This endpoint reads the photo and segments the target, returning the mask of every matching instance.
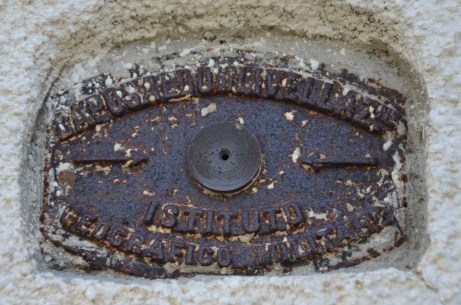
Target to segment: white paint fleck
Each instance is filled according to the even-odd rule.
[[[310,58],[310,63],[311,67],[313,70],[317,70],[319,66],[319,62],[317,60],[311,59]]]
[[[294,119],[294,112],[292,111],[288,112],[285,112],[284,115],[286,119],[286,120],[291,121],[295,120]]]
[[[182,50],[179,55],[181,57],[183,57],[189,55],[192,49],[187,49],[187,48],[183,50]]]
[[[383,146],[383,150],[386,151],[391,147],[393,142],[392,139],[390,139],[384,143]]]
[[[111,77],[109,75],[105,80],[105,86],[108,87],[112,86],[113,85],[113,81]]]
[[[95,126],[95,130],[96,132],[100,132],[102,128],[104,125],[103,124],[99,124]]]
[[[64,171],[72,170],[73,168],[73,167],[72,163],[68,162],[60,162],[57,168],[56,169],[56,170],[58,173]]]
[[[150,197],[156,196],[154,195],[157,193],[146,190],[144,190],[143,193],[143,195]]]
[[[406,128],[403,122],[401,121],[399,121],[397,128],[397,133],[401,136],[405,134],[406,132]]]
[[[327,214],[325,213],[315,213],[314,211],[310,210],[309,209],[307,213],[308,217],[312,217],[318,219],[326,220],[327,218]]]
[[[115,143],[114,146],[114,151],[123,151],[126,149],[119,143]]]
[[[238,236],[238,239],[242,242],[248,243],[251,240],[252,236],[250,235],[242,235]]]
[[[297,147],[293,152],[291,155],[291,160],[294,162],[292,163],[297,163],[298,158],[301,156],[301,152],[299,147]]]
[[[370,118],[374,119],[373,118],[375,117],[374,112],[374,107],[370,106],[369,108]]]
[[[214,103],[209,104],[208,106],[201,109],[201,116],[206,116],[211,113],[217,111],[217,105]]]
[[[287,82],[287,78],[284,78],[282,81],[281,85],[282,87],[286,87]]]

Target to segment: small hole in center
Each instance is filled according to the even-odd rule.
[[[221,160],[225,161],[229,159],[230,157],[230,151],[226,149],[222,149],[219,154]]]

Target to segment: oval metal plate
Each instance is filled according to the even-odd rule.
[[[130,78],[107,82],[111,75],[102,75],[84,83],[82,91],[85,97],[78,101],[67,100],[64,96],[54,96],[55,110],[48,141],[49,152],[45,170],[46,190],[43,203],[42,232],[50,242],[85,260],[90,269],[110,268],[121,272],[150,278],[171,277],[184,273],[253,274],[264,273],[280,266],[289,271],[296,266],[312,264],[318,272],[354,265],[389,251],[404,242],[405,235],[397,220],[400,210],[406,206],[404,165],[405,125],[404,97],[397,91],[370,81],[365,83],[350,74],[334,75],[319,71],[315,73],[259,60],[244,60],[243,56],[235,58],[218,57],[213,59],[214,67],[210,67],[208,58],[199,64],[155,74],[138,71]],[[249,131],[259,143],[260,158],[256,157],[247,183],[218,192],[201,187],[188,164],[188,148],[196,135],[205,127],[217,122],[234,122]],[[250,186],[242,189],[254,177]]]

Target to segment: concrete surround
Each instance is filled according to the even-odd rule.
[[[458,70],[461,66],[461,2],[442,0],[413,1],[407,0],[377,1],[232,1],[85,1],[23,0],[19,1],[0,1],[1,30],[0,37],[0,234],[2,241],[0,252],[0,304],[232,304],[289,304],[461,304],[461,182],[461,143],[458,130],[461,124],[461,107],[457,99],[461,93],[461,77]],[[244,44],[257,32],[260,36],[283,35],[301,39],[322,38],[349,42],[365,48],[370,53],[396,65],[416,99],[407,111],[415,113],[415,126],[422,126],[422,139],[428,139],[418,152],[425,161],[426,190],[415,190],[428,199],[421,203],[420,224],[415,230],[421,230],[422,244],[414,246],[420,258],[410,269],[373,268],[373,261],[367,263],[371,268],[346,269],[324,274],[249,277],[227,276],[199,276],[174,280],[150,280],[124,277],[112,273],[88,274],[50,270],[45,266],[46,257],[41,254],[39,244],[37,197],[41,187],[32,180],[42,170],[35,165],[36,156],[31,156],[35,122],[49,88],[66,67],[78,67],[80,62],[85,62],[75,76],[69,75],[69,82],[76,81],[83,75],[93,75],[99,62],[111,48],[138,40],[161,41],[200,36],[207,32],[224,33],[234,45]]]

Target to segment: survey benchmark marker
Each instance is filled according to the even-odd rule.
[[[406,125],[404,96],[397,91],[349,74],[337,75],[325,72],[288,67],[289,57],[238,51],[235,56],[201,57],[196,61],[180,58],[172,70],[148,72],[138,66],[129,76],[113,78],[107,72],[82,83],[80,95],[71,95],[76,91],[60,88],[51,94],[52,109],[44,174],[44,187],[41,226],[51,267],[60,269],[97,270],[111,269],[120,273],[151,278],[170,278],[185,274],[262,274],[278,270],[289,272],[301,266],[323,272],[356,265],[399,247],[406,239],[404,218],[407,178],[405,169]],[[174,55],[162,59],[170,66]]]

